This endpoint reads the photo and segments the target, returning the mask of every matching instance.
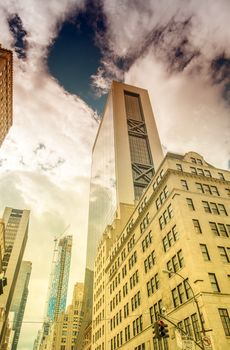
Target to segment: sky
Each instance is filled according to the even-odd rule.
[[[60,236],[69,224],[66,234],[72,234],[74,238],[70,278],[69,297],[70,302],[75,281],[84,281],[89,185],[92,147],[100,121],[110,84],[113,79],[148,89],[164,152],[185,153],[192,150],[202,154],[208,163],[227,170],[230,158],[230,38],[228,29],[230,18],[230,0],[160,0],[94,0],[89,1],[79,0],[6,0],[0,4],[0,42],[2,46],[14,50],[14,102],[13,125],[0,150],[0,216],[6,206],[31,210],[29,234],[24,260],[32,260],[33,266],[29,289],[29,294],[18,350],[30,350],[43,319],[50,270],[55,237]]]

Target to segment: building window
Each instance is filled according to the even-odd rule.
[[[182,188],[186,190],[189,190],[188,185],[186,180],[180,180]]]
[[[170,203],[169,205],[165,211],[164,211],[162,216],[159,219],[159,223],[161,230],[165,227],[165,225],[169,222],[173,215],[172,206]]]
[[[134,311],[139,305],[140,307],[140,291],[137,291],[139,292],[135,294],[133,298],[131,298],[131,303],[132,311]]]
[[[193,221],[194,228],[196,232],[197,233],[201,234],[202,232],[200,224],[198,220],[196,219],[191,220]]]
[[[141,343],[143,344],[137,346],[137,347],[134,348],[134,350],[145,350],[145,343]]]
[[[124,306],[124,318],[128,317],[129,315],[129,303],[126,303]]]
[[[223,308],[220,308],[218,309],[221,320],[224,330],[226,336],[230,336],[230,319],[228,314],[228,310]]]
[[[163,243],[164,250],[165,252],[179,239],[179,235],[177,230],[176,225],[174,225],[171,231],[169,231],[165,237],[164,237],[162,241]]]
[[[140,316],[135,320],[133,322],[133,336],[134,336],[140,333],[140,331],[141,333],[143,328],[142,319],[142,315]]]
[[[205,212],[214,214],[219,215],[229,216],[228,215],[224,205],[222,204],[218,204],[211,202],[210,203],[206,201],[202,201],[203,207]]]
[[[225,262],[228,263],[230,262],[230,248],[226,248],[221,246],[218,246],[219,253],[221,258],[221,261],[225,263]]]
[[[206,184],[196,183],[195,182],[198,191],[202,193],[204,193],[210,195],[214,195],[219,196],[219,193],[217,187],[212,185],[211,186]]]
[[[129,259],[129,269],[130,269],[134,266],[137,261],[137,252],[135,251],[131,256]]]
[[[225,180],[224,174],[220,172],[218,172],[218,175],[220,179]]]
[[[159,279],[158,274],[156,274],[147,282],[146,287],[147,285],[147,295],[150,296],[155,293],[158,288],[159,290]]]
[[[149,217],[149,213],[148,212],[140,224],[140,230],[142,234],[147,227],[150,221]]]
[[[196,313],[192,315],[191,316],[192,324],[194,332],[195,338],[197,340],[199,340],[201,337],[201,333],[199,328],[199,324],[197,315]]]
[[[184,324],[186,333],[190,336],[194,335],[192,333],[192,328],[190,320],[190,318],[188,317],[184,319]]]
[[[210,258],[207,247],[205,244],[200,244],[200,247],[203,258],[205,261],[209,261],[210,259]]]
[[[130,277],[130,289],[132,289],[139,281],[138,270]]]
[[[163,303],[161,298],[159,301],[155,303],[152,307],[151,306],[149,310],[150,314],[150,321],[152,325],[158,318],[158,314],[162,314]]]
[[[176,255],[173,256],[172,259],[167,262],[167,270],[169,271],[176,272],[184,266],[184,260],[182,252],[182,250],[179,250]],[[169,277],[171,277],[171,274],[168,274]]]
[[[182,165],[178,163],[177,165],[176,163],[176,169],[179,171],[183,171],[182,166]]]
[[[214,273],[208,273],[209,277],[213,292],[220,292],[220,290],[216,277]]]
[[[155,251],[152,251],[150,255],[147,257],[148,258],[144,260],[144,265],[146,274],[155,264],[156,260],[156,258]]]
[[[151,245],[152,241],[152,234],[150,230],[149,232],[145,237],[142,242],[142,249],[144,253],[146,249]]]
[[[169,193],[168,190],[167,186],[165,186],[163,190],[160,194],[158,198],[157,197],[155,204],[156,202],[156,207],[158,210],[167,198]]]
[[[125,326],[125,341],[131,340],[130,339],[130,326],[129,324],[126,328]]]
[[[189,279],[185,279],[182,283],[180,283],[177,287],[172,290],[172,296],[174,307],[176,307],[183,303],[187,300],[191,298],[193,296],[192,293],[188,280]]]
[[[211,229],[214,234],[214,235],[218,236],[229,237],[230,231],[230,225],[226,225],[226,227],[224,224],[220,223],[216,224],[215,222],[209,222],[210,226]]]
[[[193,202],[191,198],[186,198],[187,204],[190,210],[194,211],[195,209]]]

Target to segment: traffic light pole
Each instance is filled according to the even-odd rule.
[[[171,324],[182,333],[187,336],[189,335],[182,329],[177,326],[177,324],[176,324],[169,319],[165,316],[158,313],[159,314],[157,314],[159,318],[162,318]],[[190,337],[194,342],[200,349],[204,350],[203,344],[203,342],[201,346],[193,337]]]
[[[185,282],[183,283],[187,283],[187,284],[190,289],[192,293],[192,297],[196,305],[197,312],[199,320],[201,327],[201,331],[203,335],[203,337],[201,336],[201,349],[204,350],[205,350],[205,348],[203,342],[203,338],[205,336],[205,330],[201,314],[199,305],[193,290],[190,284],[187,279],[186,279],[180,274],[174,271],[164,270],[162,271],[169,274],[174,274],[179,276]]]

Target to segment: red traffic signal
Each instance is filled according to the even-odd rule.
[[[159,320],[158,323],[158,327],[159,337],[161,338],[165,337],[163,338],[169,337],[168,332],[168,326],[163,320]]]

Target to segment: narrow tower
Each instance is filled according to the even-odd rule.
[[[124,225],[127,215],[137,202],[143,192],[150,182],[163,158],[163,154],[157,129],[147,90],[117,82],[113,82],[111,88],[107,101],[103,117],[98,131],[93,149],[92,158],[89,211],[86,266],[85,277],[84,305],[85,305],[84,315],[85,319],[82,323],[82,328],[87,326],[91,321],[92,315],[92,306],[93,274],[96,251],[99,240],[107,226],[111,224],[115,218],[120,218]],[[81,330],[79,337],[79,344],[82,344],[84,330]]]

